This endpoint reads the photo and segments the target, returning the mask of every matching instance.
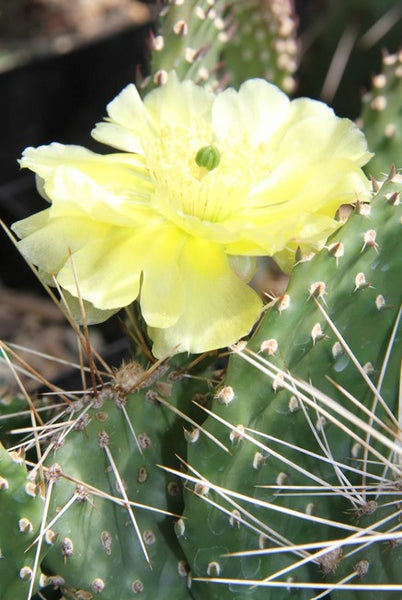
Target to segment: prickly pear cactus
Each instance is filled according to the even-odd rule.
[[[371,90],[363,96],[363,103],[361,123],[371,149],[376,154],[366,168],[369,173],[378,178],[388,169],[391,163],[398,167],[402,166],[402,51],[397,54],[387,54],[383,56],[381,73],[373,77]]]
[[[28,476],[23,458],[15,452],[7,452],[0,443],[0,492],[1,514],[0,553],[0,600],[25,600],[33,590],[38,588],[41,575],[40,569],[36,568],[40,563],[41,554],[38,554],[37,545],[33,543],[40,531],[44,504],[39,492],[39,488]]]
[[[220,52],[229,39],[228,22],[224,15],[226,4],[223,0],[204,0],[200,2],[192,1],[169,0],[162,9],[159,15],[159,30],[151,40],[152,57],[151,62],[151,76],[143,81],[142,87],[145,93],[154,86],[158,86],[166,82],[167,74],[170,70],[175,70],[180,79],[189,79],[216,90],[220,85],[219,80]]]
[[[384,598],[399,598],[402,589],[400,531],[400,457],[398,413],[398,390],[402,336],[400,324],[401,282],[401,215],[399,177],[392,174],[370,205],[358,204],[348,222],[329,239],[328,246],[309,261],[304,259],[295,267],[286,295],[273,300],[252,340],[243,349],[240,344],[230,362],[225,385],[217,392],[212,411],[203,427],[231,450],[229,455],[204,435],[188,450],[184,520],[180,540],[192,571],[192,593],[196,599],[273,598],[311,598],[334,585],[344,585],[343,591],[331,591],[331,598],[375,598],[379,592],[366,590],[385,583],[391,586]]]
[[[153,87],[164,83],[170,70],[175,69],[181,79],[191,79],[196,82],[214,90],[230,85],[237,87],[249,77],[263,77],[277,85],[290,94],[295,88],[294,74],[298,65],[298,44],[296,38],[297,23],[293,1],[279,2],[275,0],[255,0],[246,3],[236,0],[225,2],[218,0],[206,0],[202,2],[183,2],[172,0],[162,8],[159,17],[159,31],[150,40],[152,52],[151,75],[142,84],[144,93]]]
[[[288,93],[294,92],[295,80],[294,75],[298,65],[298,42],[296,37],[297,21],[295,14],[294,4],[293,0],[253,0],[246,2],[235,0],[232,3],[232,12],[235,29],[235,33],[224,47],[222,55],[225,73],[231,86],[237,87],[248,78],[255,77],[262,77],[275,84]]]
[[[27,600],[40,589],[40,597],[47,597],[47,589],[54,587],[70,600],[126,600],[133,597],[215,600],[317,598],[330,594],[333,600],[399,599],[402,592],[400,528],[401,453],[398,396],[400,359],[401,239],[400,177],[392,173],[370,206],[358,202],[350,219],[314,258],[301,256],[285,295],[272,299],[251,342],[235,347],[223,385],[210,366],[188,367],[182,356],[146,375],[135,362],[123,367],[110,382],[77,398],[69,410],[52,414],[53,423],[37,426],[33,440],[18,440],[28,451],[29,478],[21,457],[0,448],[0,499],[3,524],[0,529],[0,600]],[[170,0],[162,10],[159,30],[152,40],[153,54],[150,79],[143,82],[144,92],[165,82],[168,70],[175,69],[181,79],[190,79],[216,90],[254,76],[263,76],[291,92],[296,61],[294,3],[271,0],[234,1],[214,0]],[[371,146],[383,155],[371,164],[383,171],[399,145],[400,56],[384,65],[385,79],[377,79],[362,117]],[[3,434],[15,426],[11,418],[5,420]],[[212,408],[208,400],[214,389],[215,397]]]
[[[6,429],[6,423],[8,428],[12,421],[12,416],[17,417],[17,422],[14,426],[19,427],[23,422],[25,425],[25,420],[19,416],[26,408],[26,400],[23,396],[16,394],[10,394],[12,395],[5,394],[4,397],[0,398],[0,413],[1,417],[0,424],[0,442],[6,447],[12,444],[11,437]]]
[[[124,600],[138,595],[142,598],[163,598],[166,593],[174,599],[188,598],[188,566],[174,533],[174,524],[183,507],[180,480],[165,473],[158,465],[178,466],[176,452],[182,455],[200,433],[188,412],[195,393],[200,399],[209,389],[207,372],[198,373],[202,380],[192,379],[193,373],[180,372],[172,366],[160,379],[166,368],[157,370],[156,376],[144,383],[144,388],[129,395],[132,382],[144,376],[138,364],[130,363],[117,373],[114,383],[99,394],[97,398],[80,403],[71,417],[72,424],[59,434],[47,461],[47,478],[53,483],[47,521],[47,534],[54,542],[43,566],[46,571],[55,573],[61,581],[64,594],[73,598],[87,598],[99,593],[106,600]],[[181,419],[180,410],[187,412]]]

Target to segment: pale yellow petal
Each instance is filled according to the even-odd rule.
[[[214,94],[188,80],[180,82],[175,73],[171,71],[167,83],[161,87],[154,90],[145,97],[144,104],[153,121],[158,129],[162,129],[167,125],[174,131],[175,127],[183,128],[193,125],[195,121],[201,124],[204,122],[209,123],[212,104],[214,100]]]
[[[257,294],[236,276],[229,266],[227,259],[219,245],[197,238],[189,238],[183,251],[180,266],[183,279],[186,283],[186,302],[183,314],[173,326],[168,328],[148,328],[153,344],[153,352],[156,357],[160,358],[184,351],[197,353],[227,346],[248,333],[260,315],[262,304]]]
[[[184,309],[186,283],[179,268],[179,262],[186,237],[178,228],[167,225],[149,230],[145,235],[142,243],[143,247],[141,255],[143,273],[140,298],[141,310],[146,323],[152,327],[169,327],[177,321]]]
[[[105,122],[96,123],[90,134],[96,141],[114,148],[139,155],[143,155],[144,151],[140,141],[140,137],[134,132],[125,126],[112,122]]]
[[[52,200],[52,216],[57,217],[79,215],[86,215],[94,220],[123,227],[131,225],[135,227],[144,222],[148,222],[154,214],[148,204],[138,200],[134,195],[130,198],[125,197],[124,194],[117,195],[107,191],[79,170],[67,167],[58,167],[46,181],[44,185],[47,194]]]
[[[139,222],[148,221],[152,212],[149,206],[153,185],[141,159],[131,154],[115,154],[103,156],[77,146],[67,146],[55,143],[47,146],[26,149],[20,162],[22,166],[30,169],[37,174],[41,194],[53,203],[53,217],[80,215],[87,215],[93,219],[126,227],[131,222],[135,227]]]
[[[49,219],[49,210],[45,209],[26,218],[16,222],[12,224],[11,229],[19,236],[17,237],[23,238],[35,232],[40,229],[46,225]]]
[[[213,129],[218,139],[229,140],[231,144],[241,144],[244,150],[247,145],[255,146],[270,139],[270,138],[286,119],[289,111],[289,98],[275,86],[261,79],[253,79],[242,84],[238,93],[231,89],[226,90],[217,96],[212,109],[212,119]]]
[[[83,220],[82,216],[76,217],[50,218],[50,208],[14,224],[12,229],[23,239],[18,242],[19,250],[27,260],[49,274],[57,274],[68,259],[69,253],[74,253],[86,246],[89,239],[102,239],[107,233],[109,226],[89,219]]]
[[[89,238],[88,243],[72,255],[73,268],[69,259],[57,275],[59,283],[72,294],[77,296],[75,273],[78,280],[81,295],[99,309],[106,310],[119,308],[127,305],[137,298],[141,289],[140,299],[143,316],[148,324],[166,327],[176,322],[183,310],[184,302],[184,283],[178,268],[178,263],[185,237],[175,228],[166,224],[135,229],[113,228],[102,236]]]
[[[143,131],[153,127],[152,119],[150,120],[141,98],[134,84],[128,84],[107,106],[107,111],[109,118],[113,121],[133,130],[138,130]]]
[[[153,188],[148,170],[142,157],[131,154],[117,154],[101,155],[79,146],[67,145],[54,143],[36,148],[26,148],[19,162],[22,166],[34,171],[44,182],[53,175],[56,169],[62,167],[74,169],[83,173],[101,187],[115,194],[135,197],[136,193],[141,198],[145,194],[152,192]]]
[[[81,324],[85,322],[88,325],[90,325],[102,323],[114,315],[120,309],[106,310],[101,310],[92,305],[91,303],[81,298],[80,300],[64,289],[62,292],[63,300],[67,305],[69,313],[71,314],[77,323]],[[81,303],[83,304],[83,310],[82,312]]]
[[[321,231],[321,240],[325,239],[333,229],[335,213],[341,204],[355,202],[359,198],[362,202],[370,199],[369,182],[360,169],[347,160],[335,159],[326,161],[319,169],[311,167],[304,172],[283,177],[277,182],[260,191],[259,201],[260,205],[248,210],[245,208],[236,215],[239,240],[225,245],[226,251],[230,254],[264,254],[273,255],[289,245],[289,240],[296,240],[300,243],[308,242],[308,236]],[[257,246],[257,250],[253,250],[253,243]],[[309,229],[305,228],[309,223]]]
[[[119,149],[142,154],[143,150],[141,138],[151,135],[154,130],[154,125],[151,117],[146,109],[136,88],[133,84],[129,84],[120,92],[116,98],[107,105],[107,112],[109,117],[108,122],[97,124],[92,132],[92,136],[98,141]]]
[[[83,247],[73,252],[59,272],[57,278],[61,286],[69,291],[73,296],[77,296],[77,281],[82,298],[92,303],[96,308],[104,310],[116,309],[126,306],[135,300],[139,294],[141,274],[141,265],[138,254],[139,250],[137,240],[131,231],[114,228],[102,236],[91,236]]]
[[[367,163],[372,155],[368,150],[367,143],[364,135],[350,119],[336,117],[332,109],[323,103],[318,101],[302,98],[291,101],[288,118],[284,127],[277,132],[277,138],[273,141],[276,145],[275,155],[276,163],[296,166],[301,163],[318,161],[321,163],[330,158],[347,158],[360,167]]]
[[[132,84],[126,87],[107,107],[110,122],[98,123],[92,133],[93,137],[98,141],[123,150],[144,154],[148,148],[146,143],[144,147],[144,140],[160,135],[163,128],[167,126],[174,131],[175,126],[182,128],[204,120],[209,119],[210,108],[214,97],[212,93],[207,91],[190,81],[180,82],[174,72],[171,72],[167,84],[148,93],[143,103],[136,89]]]

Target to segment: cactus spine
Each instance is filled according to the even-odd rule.
[[[0,491],[1,513],[0,562],[0,598],[26,598],[30,591],[39,584],[40,576],[40,571],[36,568],[41,558],[40,548],[31,545],[39,533],[44,505],[39,493],[39,488],[32,479],[28,476],[23,457],[16,452],[7,452],[0,443]]]

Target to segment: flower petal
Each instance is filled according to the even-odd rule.
[[[140,302],[144,318],[150,326],[169,327],[175,323],[183,311],[184,303],[184,285],[178,269],[178,261],[185,238],[180,231],[168,224],[137,228],[136,231],[130,228],[112,229],[96,240],[91,237],[87,244],[72,255],[72,260],[68,260],[58,274],[59,283],[72,294],[77,295],[77,279],[81,296],[92,303],[96,308],[104,310],[114,309],[126,306],[137,298],[141,289]]]
[[[140,289],[141,265],[138,261],[138,246],[136,238],[131,230],[113,228],[103,236],[90,236],[88,242],[67,258],[57,277],[60,285],[74,296],[78,295],[77,285],[82,298],[90,302],[97,308],[103,310],[117,309],[126,306],[137,298]]]
[[[180,268],[182,277],[186,284],[186,303],[183,314],[173,326],[168,328],[149,328],[149,333],[154,343],[153,352],[156,357],[160,358],[184,351],[196,353],[227,346],[248,333],[260,315],[262,304],[257,294],[234,274],[220,246],[202,239],[189,237],[181,255]]]
[[[118,95],[114,100],[107,105],[107,112],[109,116],[109,123],[101,123],[96,125],[92,132],[92,136],[98,141],[119,149],[140,154],[144,154],[141,141],[142,136],[146,137],[151,134],[154,128],[152,121],[134,84],[128,84]]]
[[[56,169],[61,167],[74,169],[81,172],[94,181],[97,185],[110,192],[120,195],[135,195],[135,192],[150,193],[153,189],[149,174],[142,158],[131,154],[117,154],[101,155],[79,146],[53,143],[35,148],[30,147],[25,149],[19,162],[22,168],[28,168],[36,173],[44,182],[53,175]]]
[[[130,84],[108,105],[107,110],[110,122],[98,123],[92,132],[92,136],[98,141],[126,151],[138,153],[142,155],[146,152],[146,148],[141,141],[153,136],[159,136],[163,127],[168,126],[174,131],[175,126],[182,128],[190,125],[196,121],[201,121],[208,116],[214,98],[213,94],[196,85],[189,80],[181,83],[173,71],[169,76],[167,83],[149,93],[143,103],[134,85]]]
[[[98,142],[102,143],[114,148],[142,156],[144,152],[140,141],[140,137],[132,131],[126,127],[112,122],[100,122],[95,125],[91,132],[91,136]]]
[[[70,294],[66,289],[62,291],[63,300],[66,304],[70,313],[76,322],[80,324],[84,322],[89,325],[102,323],[111,317],[119,311],[119,309],[105,310],[101,310],[95,307],[88,301],[81,299],[80,303],[78,298]],[[81,302],[82,302],[84,311],[84,315],[82,314]]]
[[[195,122],[201,123],[205,121],[209,124],[211,117],[211,108],[215,98],[213,93],[195,84],[190,79],[180,82],[175,72],[170,72],[167,83],[163,86],[154,90],[145,97],[144,104],[149,114],[159,130],[167,125],[174,130],[175,126],[182,128],[190,126]]]
[[[148,222],[153,217],[157,217],[147,204],[132,198],[116,195],[104,189],[82,172],[75,169],[61,166],[56,169],[53,175],[46,180],[44,188],[49,197],[53,200],[51,209],[53,217],[70,216],[76,215],[87,216],[96,221],[124,227],[131,225],[135,227],[144,222]]]
[[[140,300],[142,314],[147,324],[152,327],[159,327],[164,328],[172,326],[183,312],[185,300],[185,282],[179,269],[179,260],[186,237],[178,228],[169,225],[151,230],[144,241],[144,248],[142,253],[143,271]]]
[[[297,164],[318,161],[322,162],[328,158],[347,158],[352,161],[358,166],[362,166],[368,162],[372,155],[368,150],[367,143],[364,135],[350,119],[336,117],[332,109],[322,102],[305,98],[301,98],[292,101],[289,108],[289,112],[285,127],[277,131],[276,149],[275,154],[276,164],[290,164],[296,166]],[[306,143],[307,140],[313,140],[315,143]]]
[[[213,105],[212,114],[213,129],[218,138],[223,140],[228,139],[232,145],[237,142],[243,146],[248,143],[254,146],[267,141],[282,124],[287,117],[290,103],[288,97],[275,86],[261,79],[252,79],[242,84],[238,93],[231,89],[226,90],[218,95]]]
[[[50,208],[14,224],[11,228],[23,239],[18,242],[18,247],[25,259],[49,274],[57,274],[68,259],[69,253],[73,254],[86,246],[89,239],[102,239],[109,230],[109,226],[89,219],[83,221],[82,216],[65,216],[61,218],[51,218]]]
[[[271,256],[289,245],[289,240],[297,240],[304,243],[308,241],[302,231],[308,232],[305,225],[309,224],[309,235],[321,233],[322,241],[340,224],[335,221],[335,213],[341,204],[354,203],[359,198],[366,201],[370,199],[370,184],[360,169],[349,160],[341,159],[327,159],[318,170],[315,166],[306,167],[304,171],[278,175],[277,181],[267,181],[265,189],[262,184],[256,194],[259,200],[253,199],[254,206],[240,210],[236,216],[237,223],[231,223],[232,228],[237,229],[240,239],[236,242],[226,244],[226,251],[230,254],[259,254],[266,254]],[[252,246],[253,242],[257,247],[257,253]]]

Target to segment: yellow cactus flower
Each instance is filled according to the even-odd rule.
[[[361,169],[371,156],[362,133],[350,120],[338,118],[325,104],[307,99],[290,100],[279,89],[263,80],[249,80],[237,91],[230,89],[216,95],[189,81],[180,82],[172,72],[166,84],[141,99],[134,85],[129,85],[108,106],[108,119],[94,128],[93,138],[120,151],[102,156],[78,146],[51,145],[26,149],[20,163],[37,174],[38,189],[51,205],[45,210],[13,225],[21,251],[47,278],[55,276],[60,286],[77,297],[77,279],[81,296],[93,307],[98,321],[100,310],[108,315],[138,298],[153,344],[154,356],[162,357],[183,351],[200,352],[226,346],[248,333],[259,316],[263,303],[248,283],[253,273],[254,256],[275,255],[284,267],[292,261],[297,248],[316,249],[323,245],[328,235],[340,224],[333,218],[339,205],[368,195],[368,182]]]

